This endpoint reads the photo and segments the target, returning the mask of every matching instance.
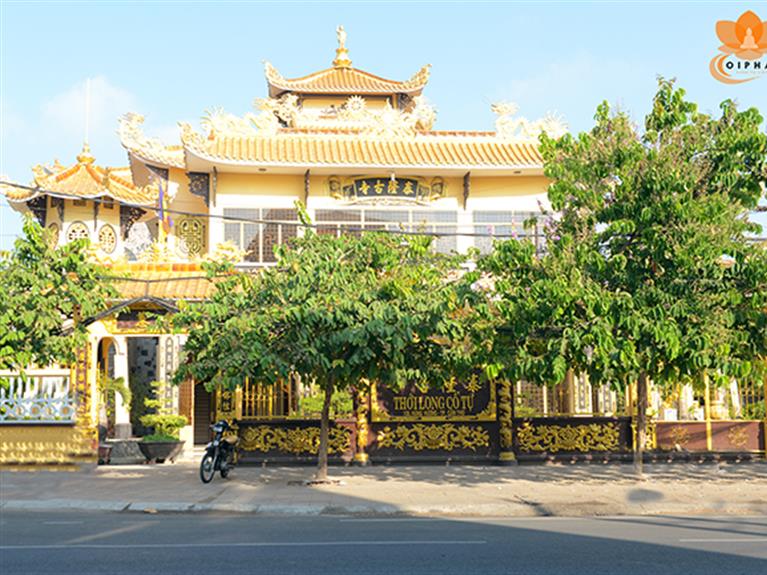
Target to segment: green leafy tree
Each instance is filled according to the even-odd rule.
[[[30,218],[26,218],[23,229],[25,235],[16,240],[13,251],[0,255],[0,369],[22,370],[33,364],[44,366],[56,363],[67,363],[73,361],[77,347],[85,342],[87,326],[77,319],[91,317],[107,307],[107,299],[115,294],[105,278],[105,270],[89,260],[86,240],[79,240],[56,248],[48,232]]]
[[[594,384],[607,383],[619,386],[636,381],[638,401],[635,464],[639,473],[645,446],[648,381],[661,385],[668,383],[757,379],[762,376],[767,345],[767,252],[746,239],[749,233],[760,230],[746,218],[762,196],[766,177],[767,137],[760,129],[762,118],[756,109],[739,112],[732,101],[723,102],[719,118],[700,113],[671,82],[662,80],[641,132],[624,112],[612,114],[606,102],[598,108],[592,131],[556,140],[543,136],[541,148],[550,185],[548,193],[557,217],[548,224],[549,255],[536,260],[529,245],[503,245],[481,266],[498,277],[498,331],[514,345],[496,347],[498,364],[515,375],[543,383],[558,383],[568,366],[588,374]]]
[[[396,386],[406,382],[442,382],[468,365],[465,313],[448,272],[458,267],[458,259],[433,253],[428,239],[381,234],[343,235],[319,235],[310,230],[303,236],[277,249],[277,265],[256,275],[238,274],[219,284],[209,302],[186,306],[173,320],[176,326],[189,332],[185,348],[187,360],[174,376],[177,382],[189,377],[234,388],[246,378],[272,384],[295,374],[319,388],[323,396],[317,478],[326,479],[330,404],[333,394],[360,385],[365,380]]]

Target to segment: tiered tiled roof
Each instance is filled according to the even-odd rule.
[[[286,79],[270,64],[266,62],[266,76],[271,97],[257,100],[255,112],[236,117],[216,108],[202,121],[204,133],[198,133],[189,124],[182,124],[181,147],[170,147],[144,136],[141,127],[143,116],[126,113],[121,122],[120,133],[122,142],[131,155],[144,162],[194,171],[210,171],[232,165],[238,170],[248,166],[260,169],[270,167],[309,169],[313,167],[366,169],[371,168],[393,168],[474,170],[498,173],[519,169],[541,171],[543,162],[536,145],[541,131],[558,138],[566,129],[555,116],[532,121],[516,116],[516,107],[509,104],[494,105],[493,110],[497,115],[495,132],[433,131],[437,111],[420,95],[429,78],[429,67],[425,66],[407,82],[393,81],[353,68],[345,43],[346,34],[341,26],[337,30],[339,46],[332,67],[300,78]],[[323,108],[304,105],[307,95],[340,95],[336,103]],[[368,106],[368,96],[388,96],[386,105]],[[398,94],[411,96],[406,105],[392,97]]]
[[[129,168],[106,168],[95,165],[94,160],[86,144],[77,158],[77,163],[69,167],[65,167],[57,163],[52,166],[37,165],[33,168],[34,182],[32,186],[24,187],[4,184],[1,189],[10,202],[27,202],[42,195],[51,195],[67,198],[73,197],[87,199],[107,197],[123,203],[137,205],[151,205],[157,202],[159,191],[156,185],[152,184],[142,187],[135,186],[132,181]]]
[[[535,144],[509,141],[486,136],[446,135],[438,133],[424,133],[411,138],[383,138],[335,133],[307,134],[288,133],[262,136],[220,136],[213,139],[189,138],[184,141],[187,153],[207,160],[259,165],[321,166],[334,167],[431,167],[494,168],[539,167],[543,162]]]
[[[268,61],[265,65],[265,71],[271,97],[277,97],[287,92],[293,92],[301,94],[319,94],[362,95],[366,96],[375,95],[384,96],[396,94],[419,95],[429,80],[429,65],[424,66],[408,80],[403,82],[391,80],[351,67],[342,67],[336,66],[294,79],[286,79]]]

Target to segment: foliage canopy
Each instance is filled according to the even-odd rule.
[[[76,347],[84,342],[86,335],[86,326],[75,319],[93,316],[106,308],[107,299],[114,295],[103,268],[90,261],[86,240],[80,240],[57,247],[49,232],[28,217],[23,226],[24,235],[16,240],[14,248],[11,252],[0,255],[0,369],[21,370],[33,364],[42,366],[73,361]]]

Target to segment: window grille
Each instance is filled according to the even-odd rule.
[[[273,250],[276,246],[287,242],[297,236],[297,226],[292,224],[274,223],[265,224],[245,222],[227,221],[224,225],[224,239],[233,243],[245,252],[244,263],[261,264],[269,264],[277,261]],[[266,220],[280,222],[298,222],[298,216],[295,209],[260,208],[254,209],[233,208],[224,210],[224,217],[229,218],[240,218],[252,220]]]
[[[541,224],[538,220],[541,214],[534,212],[490,211],[473,211],[474,232],[479,234],[514,235],[520,239],[530,239],[535,243],[537,251],[541,252],[545,246],[543,231]],[[474,237],[474,246],[478,248],[482,254],[491,253],[494,239],[490,237]],[[525,228],[525,222],[532,218],[536,218],[536,225],[532,228]]]
[[[188,257],[198,257],[204,255],[207,241],[206,222],[201,218],[197,218],[187,217],[179,220],[176,227],[176,234],[179,241],[178,251],[180,255]]]
[[[104,224],[100,229],[98,234],[99,246],[102,251],[108,254],[112,254],[115,251],[117,243],[117,237],[114,228],[109,224]]]
[[[338,236],[342,233],[359,234],[359,229],[389,231],[393,232],[402,231],[414,232],[418,231],[436,233],[440,232],[453,234],[457,232],[457,212],[442,210],[438,211],[413,209],[384,209],[378,208],[344,209],[327,209],[317,210],[315,215],[318,226],[318,233],[334,234]],[[443,253],[448,253],[457,249],[456,235],[443,237],[436,237],[433,244],[436,250]]]
[[[79,239],[88,239],[90,235],[88,228],[86,224],[80,221],[71,223],[67,231],[67,237],[66,235],[67,242],[72,242]]]

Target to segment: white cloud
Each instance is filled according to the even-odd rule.
[[[541,66],[533,73],[525,77],[515,78],[493,91],[491,101],[506,100],[518,103],[520,115],[533,119],[548,112],[562,113],[566,122],[577,131],[589,127],[597,105],[604,99],[636,115],[644,113],[644,103],[655,87],[655,74],[645,64],[594,56],[585,52],[579,52]]]
[[[85,138],[87,89],[88,83],[90,93],[88,114],[89,138],[92,142],[100,142],[107,138],[114,140],[118,119],[123,113],[138,109],[136,97],[128,91],[112,84],[103,76],[97,76],[89,80],[84,80],[48,100],[42,107],[42,115],[46,124],[59,132],[59,136],[65,136],[67,140],[77,135],[81,140]]]

